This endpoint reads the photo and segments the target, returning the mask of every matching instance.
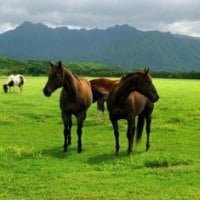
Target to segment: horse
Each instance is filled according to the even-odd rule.
[[[22,92],[23,87],[25,80],[23,75],[17,74],[19,75],[10,75],[7,79],[7,80],[3,85],[3,89],[6,94],[9,90],[10,92],[12,87],[14,88],[14,86],[18,86],[19,87],[21,92]]]
[[[97,117],[98,119],[98,114],[104,113],[105,109],[105,104],[104,104],[107,100],[107,98],[109,91],[112,86],[117,80],[113,80],[106,78],[101,77],[103,78],[98,78],[90,80],[91,87],[92,87],[93,94],[94,98],[93,96],[93,102],[97,101]],[[96,92],[95,94],[94,90],[98,91],[103,94],[102,95],[97,97],[96,95],[95,97]],[[98,121],[97,119],[96,121]]]
[[[62,87],[60,98],[60,104],[61,114],[64,126],[64,152],[68,152],[68,147],[71,143],[71,135],[72,119],[72,115],[76,116],[77,122],[78,147],[77,149],[78,153],[82,153],[82,142],[81,140],[83,123],[86,118],[86,113],[92,102],[92,97],[93,99],[91,88],[89,81],[74,74],[68,69],[63,65],[60,60],[57,65],[50,62],[50,69],[48,75],[48,80],[43,90],[44,95],[48,97],[57,89]]]
[[[113,127],[116,145],[115,150],[116,148],[115,155],[118,155],[120,147],[119,142],[118,120],[123,119],[127,120],[128,124],[127,130],[128,146],[128,155],[132,154],[133,143],[135,131],[135,124],[136,116],[140,115],[138,121],[139,125],[137,140],[139,141],[141,137],[141,131],[143,128],[142,122],[140,120],[146,118],[148,123],[147,125],[148,133],[150,133],[149,127],[150,125],[150,116],[153,110],[153,103],[158,101],[159,97],[155,87],[154,86],[151,77],[149,73],[149,69],[144,69],[144,71],[138,72],[130,73],[122,77],[118,82],[114,83],[108,95],[107,102],[107,106],[109,113],[109,117]],[[149,142],[147,145],[147,150],[149,147]]]

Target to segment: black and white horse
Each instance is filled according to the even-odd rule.
[[[3,89],[6,94],[9,90],[10,92],[12,87],[14,88],[14,86],[18,86],[19,87],[21,92],[22,92],[22,90],[24,83],[25,80],[23,75],[17,74],[19,75],[10,75],[7,79],[7,80],[3,85]]]

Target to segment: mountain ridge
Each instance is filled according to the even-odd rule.
[[[34,24],[30,22],[25,22],[13,30],[0,34],[0,56],[17,59],[34,60],[54,60],[92,62],[104,64],[112,66],[117,66],[129,69],[135,67],[150,67],[154,70],[161,71],[183,71],[200,70],[200,39],[187,36],[175,35],[169,32],[149,31],[141,31],[133,27],[126,25],[117,25],[104,29],[71,29],[64,27],[51,28],[41,23]]]

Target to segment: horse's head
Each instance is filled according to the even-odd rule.
[[[124,86],[119,90],[118,91],[119,95],[127,93],[128,94],[133,91],[137,91],[144,95],[144,96],[148,97],[150,101],[154,102],[158,101],[159,97],[157,92],[152,82],[151,77],[149,73],[149,69],[144,69],[144,71],[132,73],[130,73],[122,77],[121,80],[123,84],[120,84]],[[117,97],[120,98],[120,97],[121,96]]]
[[[51,96],[52,93],[58,88],[62,87],[64,82],[64,71],[63,71],[64,69],[61,62],[60,60],[58,64],[54,64],[50,62],[50,65],[51,67],[48,74],[48,80],[43,90],[45,96]]]
[[[152,82],[151,75],[150,77],[149,71],[149,67],[148,69],[144,69],[144,71],[136,73],[138,77],[138,83],[137,88],[138,86],[138,91],[145,95],[145,96],[149,98],[150,101],[154,102],[158,101],[159,97],[159,96],[155,87]]]
[[[8,85],[6,84],[4,84],[3,87],[4,92],[7,93],[8,91]]]

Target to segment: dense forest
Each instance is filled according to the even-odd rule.
[[[17,60],[6,58],[0,58],[0,75],[18,74],[22,74],[34,76],[47,75],[49,68],[49,61],[41,60],[35,61],[37,60]],[[101,64],[85,62],[63,62],[66,67],[67,67],[74,73],[81,76],[100,77],[119,77],[127,73],[135,71],[142,70],[142,68],[134,68],[127,70],[123,68],[107,66]],[[153,77],[166,78],[181,78],[200,79],[200,71],[180,72],[179,71],[175,72],[157,71],[153,71],[150,69],[151,73]]]

